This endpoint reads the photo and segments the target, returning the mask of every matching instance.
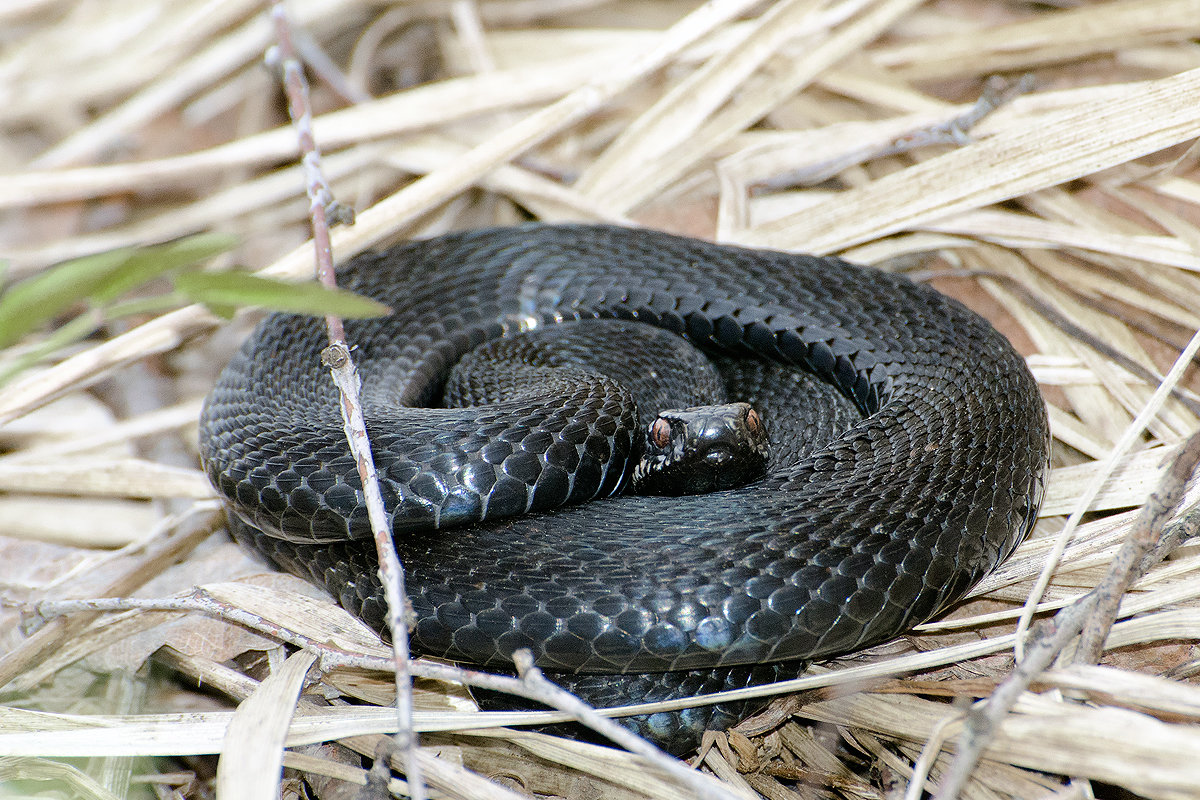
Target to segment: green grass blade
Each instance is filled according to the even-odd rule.
[[[234,235],[215,233],[202,233],[161,244],[139,248],[131,253],[125,264],[90,298],[96,303],[105,304],[130,291],[170,272],[204,262],[233,248],[239,242]]]
[[[193,301],[215,306],[259,306],[270,310],[313,315],[331,314],[350,319],[378,317],[388,314],[390,309],[382,303],[341,289],[331,290],[316,282],[294,283],[237,272],[183,273],[175,279],[176,289]]]
[[[0,295],[0,347],[8,346],[76,304],[92,296],[128,261],[132,250],[125,248],[64,262],[14,285]]]
[[[55,265],[40,273],[15,284],[0,294],[0,348],[13,344],[28,333],[37,329],[79,303],[87,302],[93,307],[103,306],[124,294],[165,274],[208,259],[231,248],[237,242],[233,237],[222,234],[199,234],[163,244],[136,248],[124,248],[74,259]]]

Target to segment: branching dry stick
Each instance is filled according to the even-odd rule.
[[[736,800],[735,796],[718,781],[688,768],[681,762],[664,753],[648,742],[622,726],[602,716],[584,702],[547,680],[534,664],[531,652],[525,648],[513,653],[513,660],[522,682],[529,689],[555,701],[547,704],[572,714],[580,722],[605,736],[615,743],[640,756],[683,781],[700,798],[710,798],[714,800]]]
[[[344,326],[340,317],[326,316],[330,346],[322,353],[322,361],[329,368],[340,393],[342,414],[348,442],[356,461],[379,560],[380,577],[386,596],[395,663],[397,724],[396,745],[403,754],[411,797],[415,800],[424,800],[425,794],[412,719],[413,706],[407,630],[404,620],[406,594],[403,568],[396,554],[376,474],[359,396],[360,383],[345,338]],[[327,213],[332,197],[320,168],[320,155],[312,131],[312,119],[307,87],[282,0],[273,0],[271,11],[277,42],[277,54],[288,98],[289,112],[297,132],[309,199],[318,278],[326,286],[336,289]]]
[[[996,76],[988,80],[978,101],[968,110],[940,123],[922,127],[901,135],[883,144],[874,144],[845,153],[834,158],[804,166],[753,184],[750,188],[751,193],[757,195],[799,187],[816,185],[831,178],[850,167],[871,161],[906,153],[917,148],[935,145],[950,145],[961,146],[970,143],[969,131],[985,117],[1020,94],[1028,93],[1033,87],[1032,76],[1026,75],[1014,82],[1006,82]]]
[[[1157,490],[1148,498],[1133,528],[1126,538],[1105,577],[1093,591],[1097,598],[1096,605],[1083,630],[1074,658],[1074,663],[1095,664],[1099,662],[1105,641],[1115,619],[1121,599],[1135,580],[1144,572],[1140,567],[1159,542],[1167,519],[1182,499],[1188,481],[1200,460],[1200,432],[1195,432],[1172,457],[1169,467]]]
[[[1117,607],[1108,605],[1112,597],[1118,605],[1123,591],[1169,554],[1179,543],[1195,535],[1200,527],[1200,508],[1192,508],[1177,522],[1166,528],[1169,516],[1182,497],[1187,482],[1200,462],[1200,431],[1192,435],[1176,453],[1160,485],[1127,537],[1105,578],[1089,593],[1048,620],[1034,626],[1024,659],[988,698],[975,704],[968,713],[953,761],[934,800],[955,800],[960,794],[999,725],[1034,679],[1050,666],[1059,653],[1097,616],[1103,614],[1108,622],[1097,623],[1093,636],[1103,643]],[[913,776],[913,784],[922,785],[926,777],[922,774]]]
[[[111,581],[99,591],[121,596],[136,590],[168,565],[182,558],[219,526],[222,513],[214,504],[204,503],[161,521],[158,532],[150,538],[137,556],[121,563]],[[56,620],[42,627],[0,657],[0,688],[14,689],[27,669],[42,662],[71,638],[84,629],[90,620],[86,618],[70,620]]]
[[[521,697],[570,715],[577,721],[633,753],[643,757],[668,773],[701,797],[716,800],[738,800],[718,780],[696,772],[548,680],[534,667],[529,651],[518,651],[513,657],[521,677],[497,675],[446,664],[422,661],[410,662],[411,674],[424,678],[454,682]],[[258,615],[213,597],[198,587],[186,596],[171,598],[112,598],[44,601],[33,606],[31,611],[47,618],[80,613],[139,611],[165,611],[203,613],[315,653],[320,657],[320,670],[325,671],[338,667],[350,667],[385,672],[395,668],[393,660],[347,651],[327,641],[318,641],[271,622]]]
[[[1100,465],[1098,473],[1077,499],[1062,529],[1055,535],[1052,547],[1024,606],[1017,625],[1015,653],[1018,661],[1024,658],[1023,648],[1027,633],[1036,609],[1059,565],[1067,544],[1084,515],[1091,506],[1104,482],[1113,474],[1118,461],[1134,444],[1163,405],[1172,389],[1176,387],[1200,349],[1200,330],[1197,330],[1185,348],[1180,352],[1171,368],[1139,412],[1124,430]]]

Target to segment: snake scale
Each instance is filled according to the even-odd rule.
[[[654,699],[794,676],[800,662],[846,653],[889,639],[942,611],[1003,560],[1032,528],[1041,500],[1050,441],[1044,403],[1024,361],[990,324],[957,302],[906,278],[832,258],[731,247],[647,230],[608,226],[531,224],[450,234],[359,256],[339,270],[339,285],[389,304],[391,316],[347,324],[362,380],[364,413],[412,604],[411,640],[417,652],[490,667],[510,666],[514,649],[530,648],[539,667],[598,704]],[[220,376],[201,417],[201,453],[208,476],[227,500],[234,535],[285,569],[327,587],[347,609],[381,631],[384,611],[357,470],[345,443],[336,390],[321,364],[324,326],[313,318],[274,313],[261,324]],[[482,344],[574,320],[609,318],[653,326],[704,351],[732,399],[754,402],[766,420],[774,453],[766,476],[741,488],[681,497],[614,496],[625,468],[611,463],[632,451],[636,413],[614,398],[606,376],[566,394],[533,393],[485,407],[433,410],[454,363]],[[637,719],[629,724],[678,752],[693,744],[703,726],[728,724],[740,710],[718,707]],[[615,345],[629,372],[654,372],[658,356],[632,337]],[[809,383],[833,399],[804,400]]]

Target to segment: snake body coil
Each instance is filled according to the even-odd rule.
[[[878,643],[930,618],[995,567],[1032,527],[1041,499],[1049,442],[1044,404],[1024,361],[988,323],[956,302],[902,277],[828,258],[742,249],[649,231],[600,226],[531,225],[448,235],[357,257],[340,272],[340,285],[388,303],[392,316],[347,325],[364,385],[364,411],[416,618],[411,637],[417,651],[482,665],[506,665],[515,648],[530,648],[543,670],[579,675],[576,685],[611,692],[603,673],[632,674],[633,691],[656,696],[654,673],[683,674],[690,689],[716,689],[777,674],[758,665],[836,655]],[[605,459],[629,451],[631,411],[602,386],[571,390],[572,396],[509,401],[505,417],[493,408],[430,411],[453,363],[479,344],[524,329],[591,317],[635,320],[679,334],[716,357],[733,399],[762,404],[774,447],[789,451],[794,406],[780,398],[808,372],[858,408],[790,463],[774,458],[768,476],[744,488],[688,497],[620,496],[554,510],[556,504],[611,494],[621,476]],[[201,447],[207,474],[228,500],[236,534],[289,570],[328,587],[347,608],[380,630],[385,618],[357,472],[344,440],[336,390],[319,362],[326,335],[319,320],[275,314],[264,322],[223,373],[202,414]],[[671,737],[653,717],[642,732]]]

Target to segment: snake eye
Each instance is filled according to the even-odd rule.
[[[753,435],[758,436],[762,428],[762,423],[761,418],[757,411],[752,408],[747,411],[746,422],[747,430]]]
[[[657,447],[662,448],[667,447],[670,442],[670,434],[671,428],[670,424],[667,420],[660,417],[655,420],[651,425],[649,429],[649,436],[651,443]]]

